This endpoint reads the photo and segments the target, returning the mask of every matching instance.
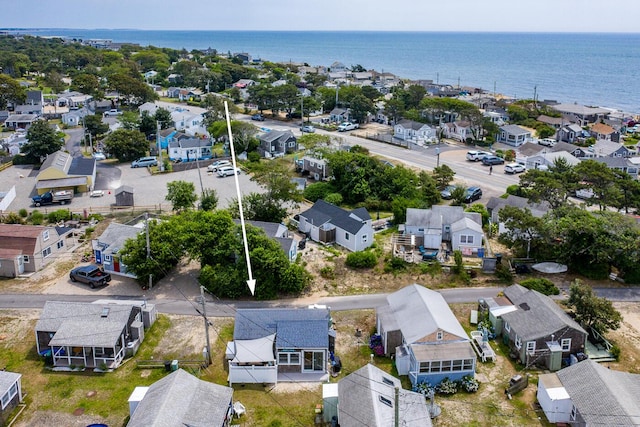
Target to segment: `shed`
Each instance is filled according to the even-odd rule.
[[[134,201],[133,188],[127,185],[123,185],[115,190],[116,206],[134,206]]]
[[[333,417],[338,417],[338,402],[339,398],[338,389],[338,383],[330,383],[328,384],[323,384],[323,390],[322,388],[323,398],[323,419],[325,423],[330,423]]]

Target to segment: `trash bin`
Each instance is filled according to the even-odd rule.
[[[170,361],[164,361],[164,366],[166,371],[169,372],[171,371],[171,366],[172,362]]]
[[[172,372],[178,370],[178,360],[173,360],[170,367]]]

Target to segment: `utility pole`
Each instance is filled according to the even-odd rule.
[[[204,292],[204,286],[200,286],[201,295],[202,309],[202,313],[204,320],[205,325],[206,343],[206,362],[208,367],[212,363],[211,352],[210,340],[209,335],[209,322],[206,313],[206,302]]]
[[[162,158],[162,149],[160,141],[160,123],[161,122],[157,121],[156,136],[156,141],[159,157],[159,169],[162,173],[164,170],[164,166]]]
[[[145,213],[145,226],[146,242],[147,256],[147,260],[151,258],[150,242],[149,233],[149,228],[148,213],[149,212]],[[150,272],[149,277],[148,288],[151,289],[152,287],[152,277],[154,276]]]
[[[395,387],[394,400],[395,400],[394,405],[394,425],[395,427],[399,427],[399,387],[397,386]]]

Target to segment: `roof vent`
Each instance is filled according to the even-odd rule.
[[[529,311],[530,309],[529,305],[525,302],[524,302],[519,305],[520,309],[521,308],[525,311]]]
[[[102,309],[101,316],[103,318],[109,317],[108,316],[110,309],[108,307],[105,307]]]

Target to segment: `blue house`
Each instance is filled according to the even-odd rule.
[[[385,355],[390,356],[395,355],[395,362],[399,375],[408,375],[412,385],[427,382],[432,385],[437,385],[446,377],[454,381],[468,375],[475,376],[476,356],[470,339],[440,293],[426,288],[417,284],[413,284],[387,296],[387,303],[376,310],[377,318],[377,331],[381,337]]]
[[[121,262],[120,257],[118,253],[128,239],[135,239],[143,229],[138,227],[123,224],[111,223],[100,236],[92,241],[92,247],[96,263],[103,266],[104,270],[110,273],[133,278],[137,277],[128,271],[126,265]]]

